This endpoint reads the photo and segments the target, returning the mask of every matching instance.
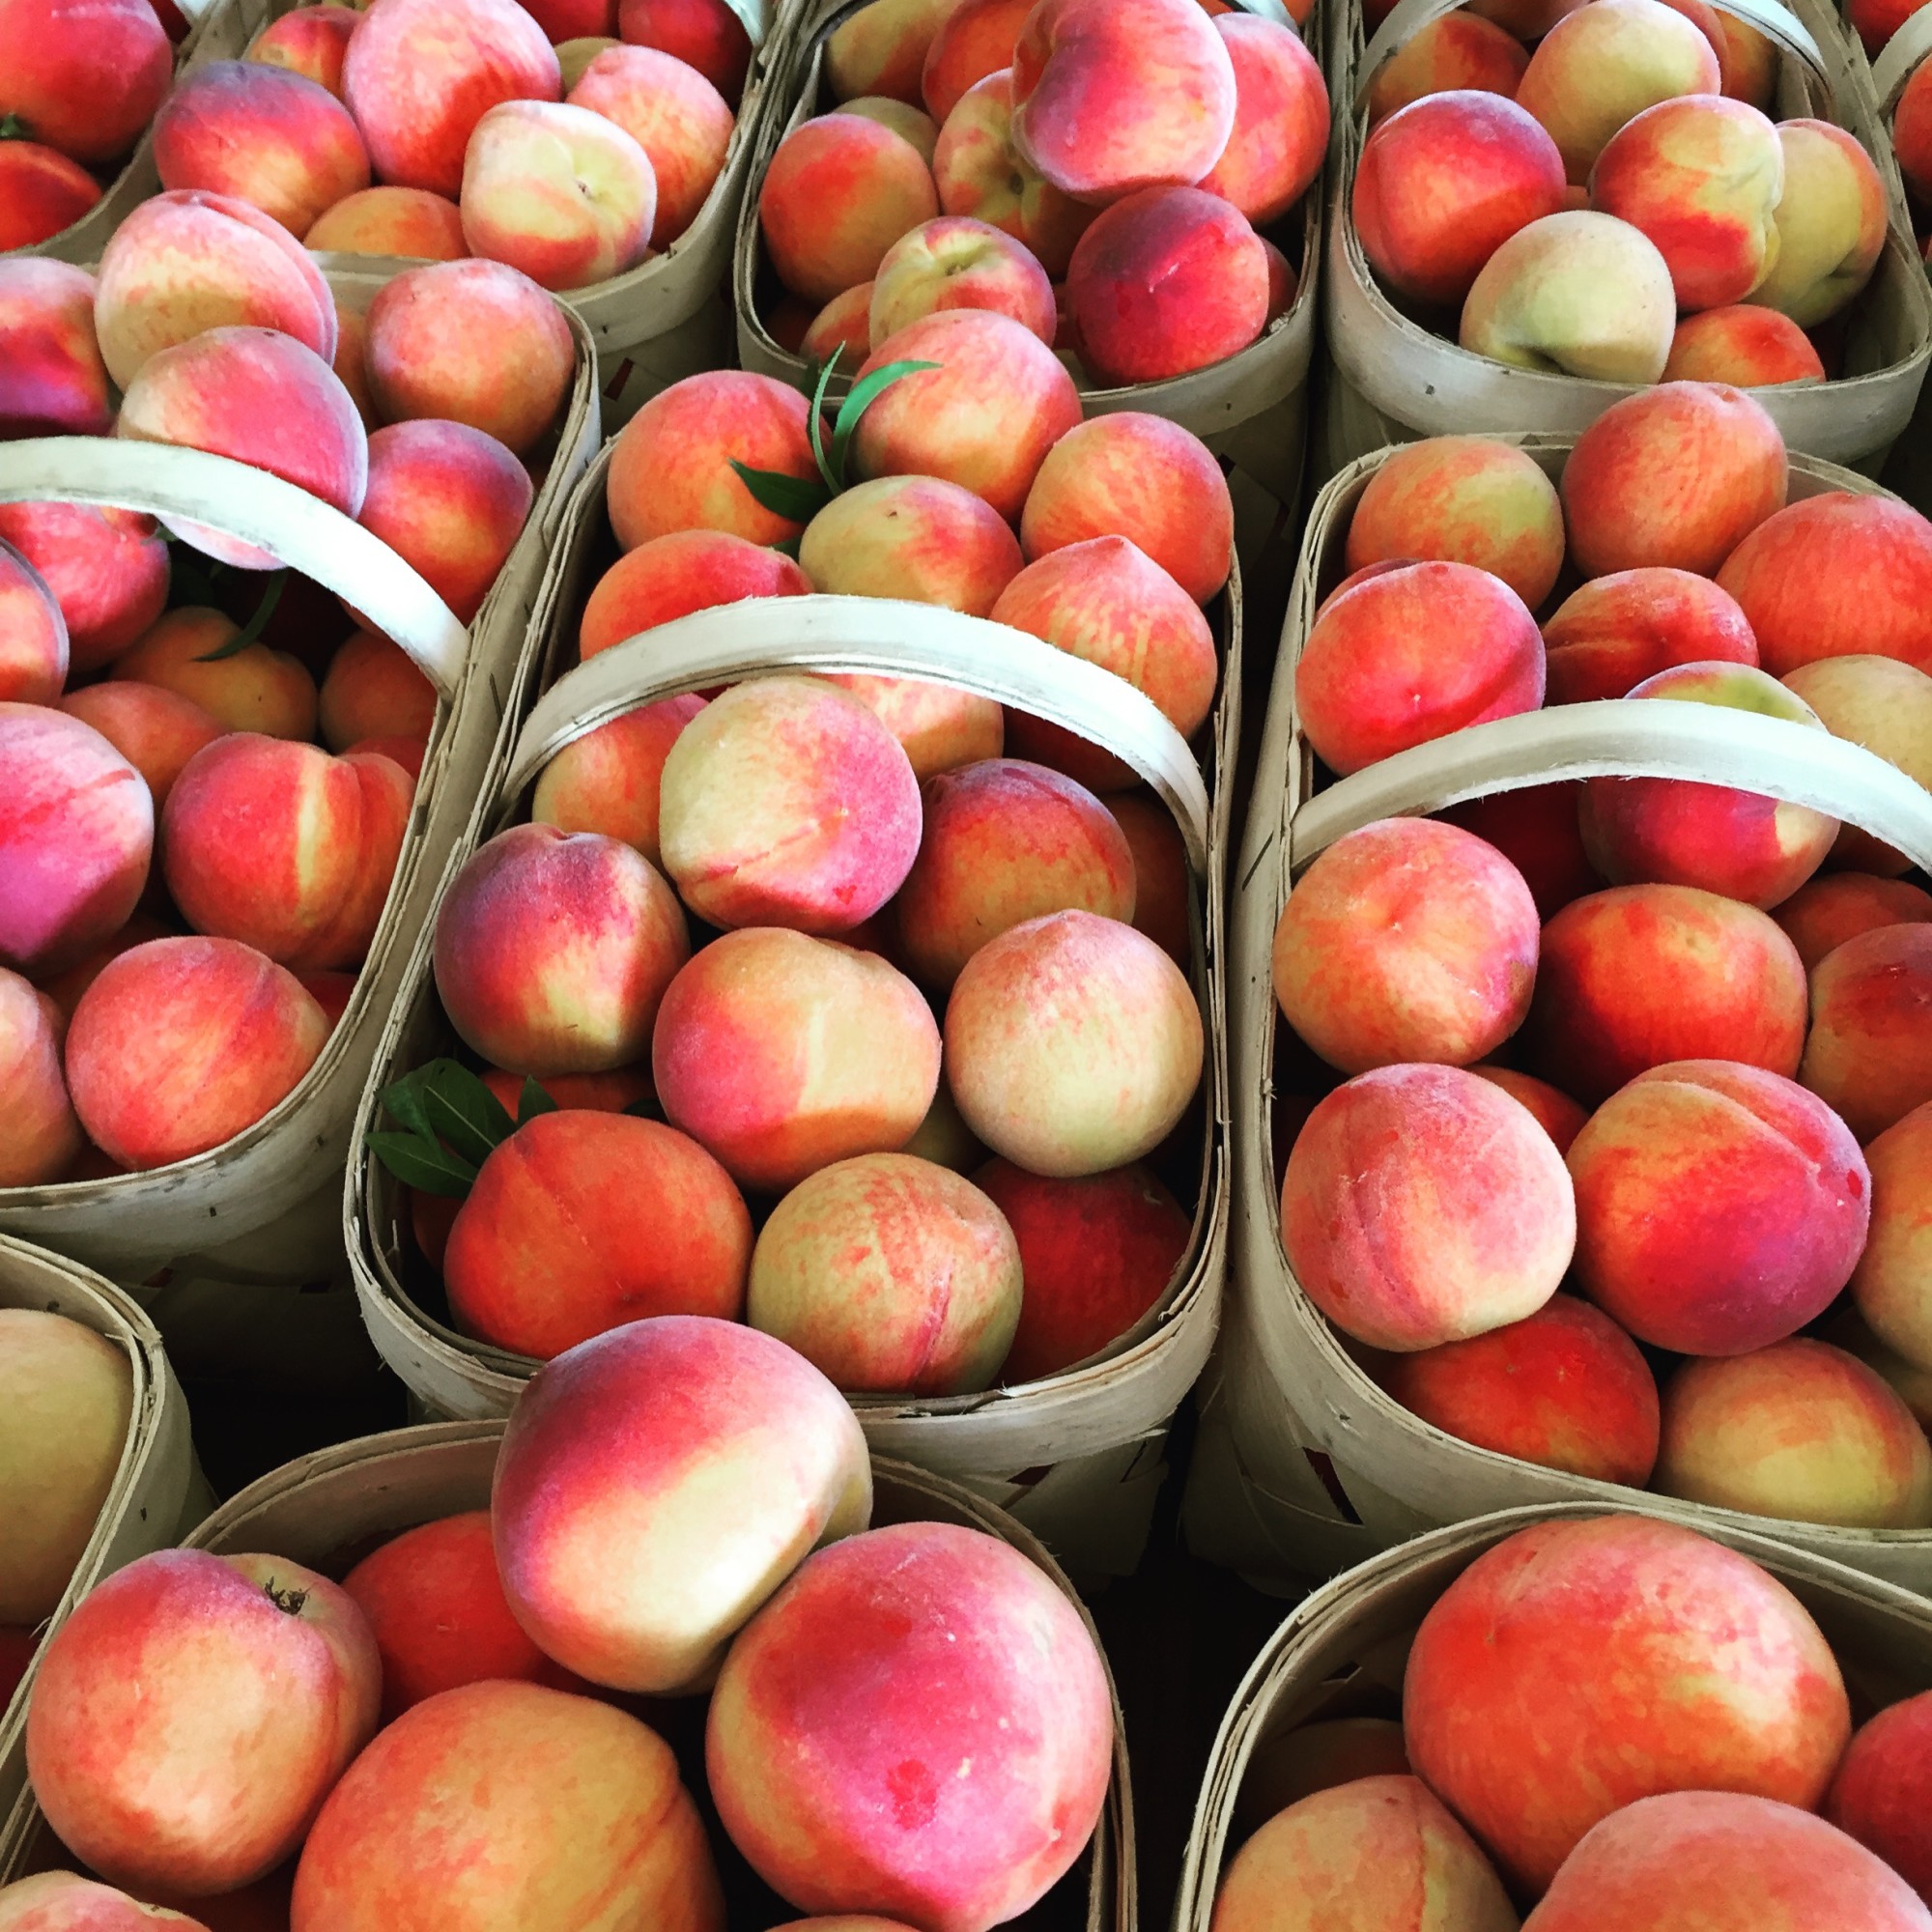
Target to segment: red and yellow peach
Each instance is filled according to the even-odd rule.
[[[1819,962],[1810,975],[1811,1027],[1797,1078],[1839,1114],[1861,1143],[1871,1141],[1932,1097],[1932,926],[1916,922],[1868,930],[1843,943]]]
[[[455,261],[468,253],[457,204],[427,189],[379,185],[343,197],[321,213],[303,237],[310,250],[436,261]]]
[[[1229,201],[1256,227],[1265,227],[1287,213],[1320,173],[1331,127],[1326,84],[1319,64],[1295,32],[1264,15],[1234,11],[1216,16],[1213,23],[1231,57],[1236,85],[1234,126],[1222,153],[1198,185]]]
[[[141,0],[98,0],[78,14],[54,0],[0,0],[0,45],[6,46],[6,71],[0,79],[0,119],[18,118],[31,137],[82,163],[114,163],[131,149],[168,92],[173,72],[173,52],[156,11]]]
[[[979,496],[960,486],[935,477],[906,474],[858,484],[835,497],[807,526],[799,548],[799,562],[813,590],[937,605],[986,618],[1026,561],[1008,523]]]
[[[236,639],[240,628],[222,612],[205,607],[181,606],[163,615],[113,663],[112,679],[158,686],[199,706],[228,731],[249,731],[296,741],[313,739],[317,728],[318,696],[313,679],[298,658],[256,641],[229,655],[213,656]]]
[[[0,263],[0,440],[66,434],[104,435],[111,421],[107,367],[96,339],[97,279],[70,264],[26,257]]]
[[[1693,382],[1727,384],[1743,388],[1825,381],[1826,370],[1815,347],[1795,322],[1774,310],[1748,303],[1685,316],[1678,324],[1662,378],[1665,383]]]
[[[70,671],[75,674],[98,670],[127,649],[161,616],[169,587],[167,550],[151,518],[124,510],[51,502],[0,504],[0,539],[12,544],[46,582],[61,610],[68,633]]]
[[[666,699],[626,712],[564,746],[539,775],[532,798],[531,818],[568,833],[592,832],[621,840],[659,866],[661,781],[664,760],[684,726],[703,707],[704,699],[689,696]]]
[[[1548,703],[1561,704],[1619,697],[1675,666],[1757,666],[1757,642],[1736,601],[1702,575],[1672,567],[1642,567],[1596,577],[1572,593],[1544,625]]]
[[[639,144],[649,161],[655,185],[655,216],[647,238],[652,249],[666,250],[691,227],[723,171],[735,125],[732,109],[711,81],[684,61],[653,47],[619,44],[598,53],[568,92],[567,103],[593,111],[615,123]]]
[[[773,156],[759,190],[758,211],[765,248],[781,280],[795,293],[821,303],[873,275],[893,242],[940,213],[933,176],[916,148],[893,129],[862,116],[832,114],[810,119],[785,136]]]

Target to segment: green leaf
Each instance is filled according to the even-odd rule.
[[[810,397],[809,423],[809,438],[814,458],[829,494],[836,496],[843,488],[838,473],[828,461],[822,442],[823,412],[825,397],[834,374],[844,352],[844,344],[836,345],[832,355],[816,373]]]
[[[793,522],[808,523],[831,498],[832,492],[818,479],[802,479],[783,472],[754,469],[732,458],[731,466],[755,501],[770,512]]]
[[[650,1120],[657,1120],[663,1117],[655,1094],[646,1094],[627,1105],[622,1111],[625,1115]]]
[[[435,1137],[423,1108],[422,1094],[427,1068],[418,1068],[384,1089],[380,1095],[381,1102],[389,1115],[412,1133],[431,1141]]]
[[[432,1141],[426,1142],[413,1134],[371,1132],[364,1137],[369,1151],[402,1182],[424,1193],[460,1199],[468,1194],[476,1178],[476,1168],[457,1154]]]
[[[922,360],[902,360],[883,365],[854,384],[839,409],[835,426],[831,467],[835,479],[835,490],[843,490],[849,444],[864,413],[884,390],[908,374],[939,368],[939,363]]]
[[[8,112],[0,121],[0,140],[33,140],[33,135],[29,124],[15,112]]]
[[[233,639],[194,661],[200,663],[215,663],[235,656],[258,640],[279,603],[289,573],[286,567],[272,573],[254,611]]]
[[[519,1127],[541,1115],[558,1111],[557,1103],[533,1077],[526,1075],[520,1095],[517,1122]]]
[[[476,1073],[452,1059],[438,1059],[425,1067],[424,1107],[432,1130],[460,1155],[479,1166],[516,1128],[507,1111]]]

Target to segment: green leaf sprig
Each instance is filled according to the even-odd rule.
[[[542,1114],[557,1111],[556,1103],[535,1079],[526,1076],[515,1122],[479,1075],[452,1058],[436,1058],[384,1090],[381,1098],[385,1111],[405,1131],[372,1131],[364,1137],[369,1151],[399,1179],[421,1192],[460,1199],[467,1195],[490,1153],[523,1125]]]

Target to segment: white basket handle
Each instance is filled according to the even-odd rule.
[[[445,699],[454,698],[469,648],[469,633],[423,578],[376,535],[309,493],[255,467],[190,448],[116,438],[58,437],[0,443],[0,502],[53,500],[130,510],[170,519],[202,523],[263,549],[349,601],[411,657]]]
[[[1428,814],[1457,803],[1495,792],[1597,776],[1668,778],[1738,787],[1811,808],[1852,824],[1900,850],[1921,868],[1932,869],[1932,795],[1906,774],[1862,747],[1810,725],[1730,708],[1682,701],[1626,698],[1564,705],[1474,725],[1390,757],[1318,793],[1297,814],[1291,829],[1291,861],[1296,871],[1343,835],[1385,817]]]
[[[1932,50],[1932,14],[1921,9],[1909,15],[1893,34],[1871,66],[1871,77],[1884,114],[1889,117],[1912,74]]]
[[[1160,795],[1177,818],[1194,871],[1205,875],[1208,860],[1208,801],[1202,774],[1185,741],[1150,698],[1118,675],[1009,627],[937,607],[888,600],[823,595],[752,600],[707,610],[632,637],[570,670],[534,706],[514,746],[504,794],[520,793],[563,746],[628,710],[695,689],[781,669],[913,677],[947,683],[1030,713],[1082,734],[1124,761]]]

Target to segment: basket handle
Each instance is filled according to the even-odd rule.
[[[118,438],[58,437],[0,443],[0,502],[53,500],[130,510],[170,519],[203,523],[272,554],[352,603],[413,660],[444,699],[454,699],[469,649],[470,635],[423,577],[372,532],[308,492],[252,466],[191,448]]]
[[[780,669],[915,677],[943,682],[1018,708],[1080,733],[1124,761],[1160,795],[1178,820],[1193,870],[1205,876],[1208,861],[1208,800],[1202,774],[1186,743],[1152,701],[1123,678],[1013,629],[945,609],[892,600],[820,594],[753,600],[709,609],[634,636],[568,671],[536,703],[516,741],[502,792],[520,793],[562,747],[626,711],[668,696]]]
[[[1390,816],[1425,815],[1456,803],[1504,790],[1597,776],[1667,778],[1732,786],[1819,810],[1897,847],[1920,867],[1932,868],[1932,795],[1899,769],[1857,744],[1804,724],[1724,707],[1662,699],[1605,699],[1547,709],[1474,725],[1390,757],[1330,786],[1304,806],[1290,830],[1291,863],[1296,872],[1343,835]]]
[[[1913,73],[1932,50],[1932,15],[1921,10],[1909,15],[1892,35],[1871,67],[1871,75],[1883,114],[1889,117]]]

